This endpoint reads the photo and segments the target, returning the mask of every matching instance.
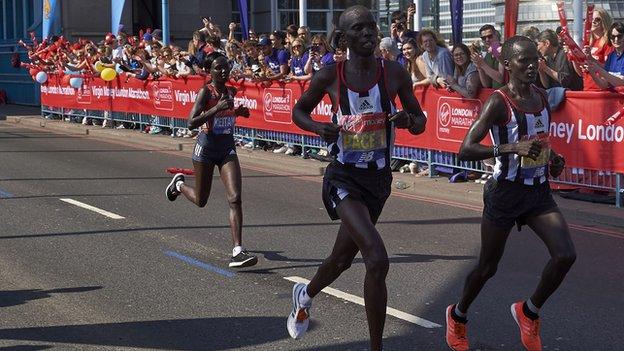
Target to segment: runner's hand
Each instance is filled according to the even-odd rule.
[[[235,110],[235,114],[236,116],[240,116],[245,118],[249,118],[250,116],[250,112],[248,108],[241,105],[242,106],[238,106]]]
[[[524,140],[526,141],[521,141],[516,144],[516,153],[520,156],[525,156],[530,158],[536,160],[540,153],[542,148],[542,143],[538,140]]]
[[[564,168],[565,168],[565,160],[563,156],[558,154],[556,154],[552,159],[549,168],[550,175],[554,178],[557,178],[562,173]]]
[[[405,129],[410,128],[412,124],[412,120],[410,114],[405,111],[399,111],[391,115],[389,115],[389,120],[390,122],[394,122],[396,127],[401,129]]]
[[[315,133],[321,137],[325,141],[328,143],[332,143],[337,141],[341,127],[337,124],[333,123],[325,123],[319,122],[317,126]]]

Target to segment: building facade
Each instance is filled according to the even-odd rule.
[[[537,0],[520,0],[517,30],[518,35],[522,32],[522,29],[528,26],[535,26],[541,30],[548,29],[555,29],[560,25],[557,6],[555,1]],[[613,17],[614,21],[622,21],[624,18],[624,1],[608,1],[592,0],[591,3],[595,4],[596,8],[603,8]],[[504,16],[504,0],[491,0],[492,4],[495,8],[495,21],[499,26],[503,26]],[[572,28],[573,18],[572,0],[566,0],[566,13],[570,28]],[[584,1],[583,11],[585,11],[585,6],[588,1]]]

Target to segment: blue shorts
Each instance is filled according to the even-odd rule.
[[[213,148],[209,146],[203,146],[196,142],[193,152],[192,160],[196,162],[205,163],[211,163],[220,166],[225,163],[226,159],[232,155],[237,156],[235,147],[224,148],[222,149]]]

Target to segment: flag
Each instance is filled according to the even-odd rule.
[[[462,43],[463,21],[463,0],[451,0],[450,3],[451,16],[452,32],[452,43],[455,44]]]
[[[111,33],[116,36],[118,35],[121,19],[122,14],[124,6],[125,0],[111,0]]]
[[[242,33],[242,38],[245,40],[249,39],[248,38],[249,26],[248,15],[248,11],[247,0],[238,0],[240,15],[240,25]]]
[[[504,36],[506,39],[516,35],[519,6],[519,0],[505,0],[504,27]]]
[[[43,0],[42,33],[42,38],[45,39],[52,34],[52,26],[56,24],[57,29],[60,24],[60,12],[57,0]]]

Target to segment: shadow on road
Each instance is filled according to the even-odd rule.
[[[123,233],[132,233],[150,231],[168,231],[191,230],[228,229],[230,225],[216,225],[212,226],[169,226],[147,227],[97,230],[68,232],[17,235],[9,236],[0,236],[0,240],[15,239],[51,237],[91,235],[101,235]],[[446,218],[426,220],[406,220],[380,221],[379,224],[396,224],[419,225],[433,225],[455,223],[477,223],[482,219],[479,217],[467,217],[465,218]],[[340,223],[334,222],[310,222],[308,223],[286,223],[264,224],[245,224],[245,228],[285,228],[294,227],[292,228],[302,227],[329,226],[338,227]]]
[[[144,321],[82,325],[71,325],[6,329],[0,329],[0,339],[9,340],[21,340],[119,347],[127,347],[168,350],[228,350],[252,346],[289,338],[285,326],[285,316],[254,317],[244,317],[206,318]]]
[[[290,258],[281,254],[282,251],[256,251],[250,250],[250,252],[263,255],[266,261],[293,263],[292,262],[305,264],[293,265],[288,265],[258,269],[241,270],[240,273],[269,274],[274,274],[276,270],[299,268],[318,267],[323,261],[323,259]],[[427,263],[439,260],[445,261],[464,260],[469,260],[476,259],[476,256],[461,256],[429,255],[422,254],[400,253],[393,254],[389,253],[390,257],[389,258],[390,264],[421,263]],[[353,262],[353,264],[363,264],[362,258],[356,257]]]
[[[12,290],[0,291],[0,307],[6,307],[24,304],[30,301],[42,299],[50,297],[54,294],[67,293],[76,293],[85,292],[102,289],[102,286],[89,286],[87,287],[61,288],[48,290],[37,289],[21,290]]]
[[[51,345],[15,345],[17,346],[0,347],[0,351],[36,351],[50,349],[54,347]]]

